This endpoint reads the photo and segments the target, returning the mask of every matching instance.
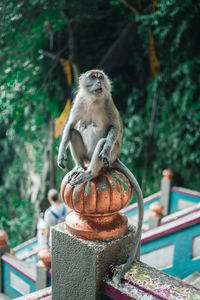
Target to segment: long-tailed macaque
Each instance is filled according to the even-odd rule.
[[[65,168],[63,161],[67,159],[66,150],[70,142],[70,148],[75,164],[75,168],[67,175],[68,182],[72,185],[76,185],[88,181],[97,176],[102,168],[106,167],[116,169],[120,171],[126,175],[132,184],[137,199],[139,212],[138,220],[138,224],[132,248],[128,259],[122,270],[116,276],[115,280],[120,281],[121,277],[128,271],[134,259],[139,258],[140,241],[143,216],[143,198],[141,190],[134,176],[118,158],[118,155],[121,148],[123,135],[123,127],[119,113],[113,101],[111,93],[111,82],[102,70],[90,70],[80,76],[79,81],[79,88],[67,122],[63,134],[59,149],[58,160],[58,164],[61,168]]]

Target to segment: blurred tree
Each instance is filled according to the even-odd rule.
[[[200,80],[198,72],[200,63],[198,38],[200,29],[199,4],[191,0],[183,1],[163,0],[158,1],[155,12],[152,13],[153,0],[125,0],[71,1],[63,0],[56,3],[52,0],[12,1],[5,0],[0,3],[0,65],[0,124],[1,128],[0,137],[1,161],[0,178],[0,197],[4,200],[0,209],[1,217],[0,226],[8,230],[14,245],[31,236],[34,228],[32,221],[34,210],[45,209],[47,205],[46,194],[48,188],[54,185],[56,178],[58,189],[63,172],[54,168],[54,158],[57,154],[59,139],[52,141],[53,132],[52,121],[60,115],[71,92],[59,58],[67,58],[72,66],[74,87],[80,72],[96,67],[103,68],[113,80],[113,95],[115,102],[121,113],[125,129],[123,147],[120,155],[122,160],[135,174],[147,195],[159,189],[162,168],[170,167],[177,175],[177,184],[194,189],[199,189],[199,173],[200,159],[198,147],[200,140],[199,124],[200,116],[199,86]],[[155,49],[161,68],[158,76],[153,77],[150,69],[149,56],[149,36],[151,28],[154,36]],[[73,165],[70,159],[68,169]]]
[[[43,51],[48,50],[53,46],[55,53],[64,51],[58,44],[59,39],[54,36],[66,22],[61,15],[62,0],[56,7],[53,1],[22,1],[5,1],[0,4],[0,39],[1,47],[0,62],[2,66],[0,73],[1,90],[0,99],[1,104],[0,111],[0,121],[1,125],[0,146],[2,150],[0,179],[1,184],[0,196],[6,199],[5,203],[1,209],[1,226],[9,231],[11,240],[15,244],[33,235],[34,228],[33,223],[34,208],[38,211],[40,205],[44,209],[48,205],[46,199],[46,190],[50,187],[55,186],[55,172],[50,172],[55,159],[49,160],[52,149],[51,136],[53,135],[51,119],[56,117],[62,107],[64,95],[67,91],[62,89],[63,78],[52,80],[53,72],[58,74],[62,72],[58,59],[54,60],[44,56]],[[51,24],[50,33],[46,25],[49,19]],[[44,182],[45,190],[41,185],[41,178],[45,178]],[[43,153],[48,153],[45,160]]]

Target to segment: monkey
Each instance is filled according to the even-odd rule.
[[[114,103],[111,92],[111,82],[107,75],[102,70],[94,69],[83,73],[79,78],[79,87],[67,122],[64,129],[58,153],[57,165],[65,169],[64,160],[67,160],[66,151],[70,143],[70,150],[76,166],[67,175],[67,180],[70,185],[74,186],[90,180],[96,177],[103,168],[109,168],[118,170],[128,177],[135,192],[138,204],[138,222],[134,241],[127,261],[120,272],[119,272],[114,279],[118,283],[128,270],[135,259],[139,258],[141,231],[143,219],[143,196],[137,180],[127,167],[119,160],[118,155],[122,146],[123,132],[123,127],[120,115]]]

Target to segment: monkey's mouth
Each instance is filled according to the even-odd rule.
[[[98,94],[102,93],[102,88],[100,87],[96,89],[95,88],[95,93]]]

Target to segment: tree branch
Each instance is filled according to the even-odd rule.
[[[74,78],[76,82],[78,81],[78,77],[79,71],[78,67],[76,63],[76,51],[74,39],[73,33],[73,29],[72,29],[70,21],[66,13],[63,10],[62,14],[66,21],[67,26],[69,35],[69,58],[68,58],[72,65],[73,70],[74,74]]]
[[[131,5],[125,0],[119,0],[119,1],[131,10],[134,14],[139,15],[140,15],[139,11],[138,11]]]
[[[102,58],[100,62],[96,65],[100,68],[104,69],[108,73],[112,71],[116,66],[119,67],[123,64],[126,59],[128,52],[130,49],[129,45],[131,44],[135,37],[135,31],[133,31],[133,27],[135,24],[133,20],[128,23],[128,24],[123,30],[120,35],[112,44],[108,49],[108,50]],[[126,52],[126,55],[124,55],[124,52]]]

